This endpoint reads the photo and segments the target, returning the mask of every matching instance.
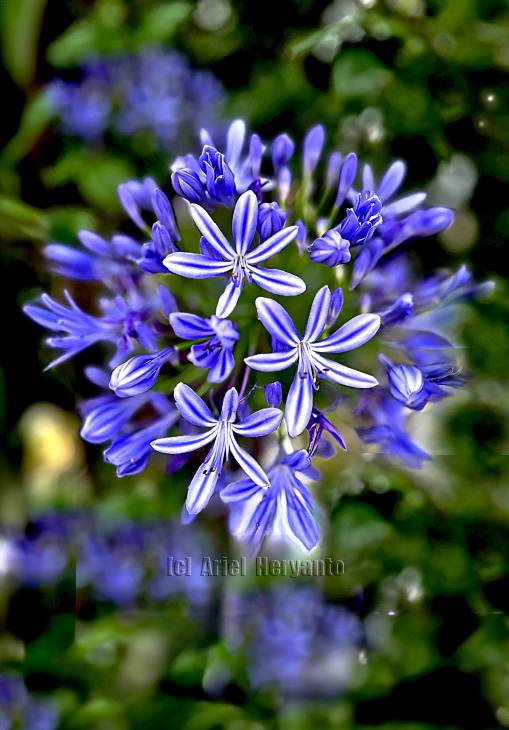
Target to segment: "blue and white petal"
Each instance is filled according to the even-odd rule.
[[[258,203],[256,195],[253,191],[249,190],[240,196],[234,210],[232,224],[232,232],[236,250],[238,254],[245,255],[249,249],[253,240],[256,231],[258,219]]]
[[[284,370],[297,362],[298,358],[298,351],[296,348],[289,351],[277,353],[271,353],[256,355],[245,358],[244,362],[252,368],[259,371],[266,372],[274,372]]]
[[[324,328],[328,318],[331,295],[328,286],[324,286],[316,294],[313,301],[308,319],[304,336],[305,341],[312,343],[320,336]]]
[[[192,388],[183,383],[179,383],[175,388],[174,393],[175,402],[180,415],[195,426],[209,428],[217,424],[217,420],[213,415],[208,407]]]
[[[294,347],[299,343],[300,339],[292,320],[284,308],[278,303],[268,298],[260,297],[256,301],[256,305],[258,316],[265,328],[271,335],[284,344],[290,347]]]
[[[274,294],[282,296],[295,296],[302,293],[306,290],[306,284],[298,276],[276,269],[252,268],[251,270],[252,280],[262,288]]]
[[[210,216],[201,206],[191,204],[190,209],[191,215],[198,229],[209,244],[223,257],[232,260],[235,256],[235,251],[227,239]]]
[[[158,439],[151,443],[152,448],[162,453],[171,454],[179,454],[188,453],[208,444],[216,438],[218,427],[214,426],[215,427],[202,434],[192,435],[188,435]]]
[[[189,278],[193,278],[200,279],[214,277],[224,274],[233,269],[232,261],[224,262],[212,259],[199,254],[179,252],[168,255],[163,262],[164,266],[172,273]]]
[[[233,435],[230,437],[230,449],[233,456],[239,465],[250,478],[259,486],[265,488],[270,486],[269,479],[264,471],[252,456],[251,456],[241,447],[239,445]]]
[[[313,364],[317,369],[319,377],[324,377],[340,385],[358,388],[371,388],[378,385],[378,381],[373,376],[334,362],[320,355],[313,353]]]
[[[311,347],[313,352],[324,353],[339,353],[355,349],[361,346],[371,339],[378,331],[380,327],[381,321],[379,316],[374,314],[362,314],[355,317],[350,320],[338,330],[327,338],[319,342],[312,343]]]
[[[262,243],[251,252],[247,254],[246,258],[249,264],[254,265],[259,263],[269,258],[285,248],[290,243],[296,238],[299,230],[298,226],[290,226],[292,227],[284,228],[273,235]]]
[[[259,437],[268,435],[277,429],[281,422],[283,415],[282,411],[276,408],[267,408],[258,411],[248,416],[241,422],[232,425],[232,429],[236,434],[249,437]]]
[[[302,377],[297,371],[286,400],[285,413],[285,418],[289,434],[292,438],[297,436],[305,430],[310,418],[313,405],[313,386],[311,376],[307,375]]]

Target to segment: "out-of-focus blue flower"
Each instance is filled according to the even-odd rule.
[[[102,443],[115,437],[126,425],[131,418],[140,408],[146,404],[150,395],[146,393],[128,398],[120,398],[115,395],[98,396],[81,404],[81,410],[84,416],[84,421],[80,433],[81,437],[86,441],[92,443]]]
[[[184,253],[173,253],[165,259],[165,265],[170,272],[190,278],[200,279],[213,277],[232,272],[223,294],[220,298],[216,310],[216,315],[222,318],[227,317],[234,309],[238,301],[245,282],[257,284],[270,292],[284,296],[293,296],[306,290],[304,282],[295,275],[278,270],[260,268],[258,264],[276,254],[288,245],[297,235],[297,226],[283,229],[251,251],[249,250],[256,232],[258,217],[258,204],[256,196],[252,191],[248,191],[239,198],[233,216],[232,227],[235,250],[205,210],[197,205],[191,206],[191,213],[194,221],[211,249],[215,251],[216,259],[202,254]]]
[[[200,129],[197,123],[218,126],[218,110],[224,99],[224,88],[211,72],[192,68],[185,56],[173,50],[145,49],[131,55],[118,55],[90,61],[81,67],[81,81],[56,80],[49,85],[48,92],[50,104],[60,118],[65,132],[79,136],[89,143],[99,143],[107,129],[112,128],[123,136],[130,137],[140,132],[150,133],[160,148],[168,151],[180,138],[190,142]]]
[[[325,130],[322,124],[317,124],[308,131],[304,139],[303,148],[303,173],[304,177],[311,175],[315,170],[318,164],[321,155],[325,140]]]
[[[291,540],[307,551],[311,551],[318,544],[319,536],[312,500],[308,490],[299,477],[298,473],[305,472],[310,466],[310,458],[306,451],[302,450],[293,453],[276,462],[267,473],[271,488],[264,488],[250,479],[244,479],[231,484],[221,491],[221,499],[232,507],[230,526],[231,532],[241,539],[250,542],[254,550],[257,550],[263,539],[269,535]]]
[[[345,691],[351,684],[354,668],[358,662],[359,648],[365,644],[365,633],[362,624],[357,615],[343,606],[325,602],[319,591],[307,586],[286,584],[268,590],[239,597],[237,610],[228,624],[230,635],[235,631],[237,636],[244,637],[246,643],[248,662],[247,672],[253,689],[276,688],[288,696],[314,699],[329,699]]]
[[[59,78],[49,84],[47,90],[50,106],[60,118],[64,132],[81,137],[87,142],[96,144],[101,141],[110,121],[113,108],[113,98],[110,92],[111,82],[110,70],[107,62],[93,61],[84,65],[81,70],[82,76],[81,81],[65,81]]]
[[[393,202],[388,202],[401,186],[406,175],[406,166],[403,161],[397,160],[391,164],[384,174],[380,184],[376,186],[371,168],[368,164],[364,165],[363,172],[363,187],[375,191],[378,197],[383,203],[383,214],[384,218],[394,218],[408,213],[419,206],[426,198],[426,193],[420,192],[412,194]]]
[[[366,444],[376,444],[380,453],[391,454],[400,460],[407,466],[411,468],[421,468],[425,462],[431,460],[431,456],[413,441],[404,429],[405,419],[407,412],[403,404],[392,397],[389,391],[383,388],[378,388],[374,391],[364,395],[361,413],[367,416],[374,425],[367,427],[360,427],[356,429],[359,436]]]
[[[27,690],[25,683],[21,676],[14,674],[0,673],[0,725],[3,730],[10,730],[18,727],[22,730],[55,730],[59,724],[59,715],[56,707],[50,700],[41,699]]]
[[[118,295],[113,302],[104,302],[106,310],[103,316],[99,318],[90,316],[82,311],[73,300],[69,293],[65,292],[70,307],[67,308],[51,299],[46,293],[40,297],[47,309],[33,305],[25,305],[24,312],[38,324],[56,332],[54,336],[47,338],[46,342],[50,347],[63,350],[63,354],[51,363],[48,367],[52,367],[65,361],[90,346],[100,341],[110,342],[116,346],[117,352],[111,363],[115,366],[134,346],[132,341],[138,341],[144,348],[157,349],[157,340],[147,323],[152,317],[155,311],[154,302],[140,301],[127,301]]]
[[[280,134],[274,139],[272,147],[272,162],[276,173],[278,173],[280,169],[288,165],[295,151],[295,144],[291,138],[286,134]]]
[[[317,341],[323,331],[328,317],[331,294],[328,287],[322,287],[315,297],[310,312],[304,337],[299,336],[290,317],[284,308],[275,301],[264,298],[257,298],[256,303],[259,318],[269,333],[286,347],[285,351],[251,356],[245,359],[246,364],[257,370],[271,372],[283,370],[298,362],[296,374],[286,400],[285,419],[290,437],[298,436],[306,427],[310,419],[313,405],[313,390],[318,388],[317,381],[321,378],[330,380],[336,384],[359,388],[371,388],[377,385],[377,380],[372,376],[336,363],[322,356],[322,353],[339,353],[355,349],[370,340],[380,328],[380,318],[376,315],[358,315],[342,326],[339,330],[322,341]]]
[[[178,412],[174,409],[166,415],[160,418],[147,427],[136,430],[131,433],[116,436],[104,454],[105,460],[117,467],[117,477],[140,473],[145,467],[148,459],[153,451],[151,444],[155,439],[161,438],[178,419]]]
[[[394,365],[385,357],[380,354],[379,359],[387,370],[389,389],[392,396],[397,400],[412,410],[422,410],[428,402],[436,402],[450,395],[452,390],[463,386],[465,382],[464,378],[460,375],[452,359],[446,360],[429,362],[429,355],[421,359],[417,352],[417,365]],[[431,356],[434,361],[435,356]]]
[[[219,318],[215,315],[208,319],[204,319],[192,314],[180,313],[172,313],[170,317],[170,323],[176,335],[184,339],[193,340],[211,337],[206,342],[192,346],[188,358],[196,366],[205,369],[210,369],[206,380],[212,383],[223,382],[231,373],[235,364],[232,352],[233,346],[240,336],[231,321]]]
[[[408,366],[401,365],[390,367],[388,374],[389,386],[390,391],[394,398],[410,408],[417,410],[421,410],[425,405],[427,400],[424,388],[424,381],[422,373],[420,369],[414,366]]]
[[[239,397],[235,388],[229,389],[224,398],[220,418],[215,418],[203,400],[187,385],[179,382],[174,392],[175,401],[180,414],[192,424],[207,429],[203,434],[173,437],[155,440],[152,445],[155,450],[170,454],[188,453],[214,441],[213,446],[204,462],[199,468],[189,487],[186,508],[190,514],[196,514],[205,507],[213,493],[225,460],[230,452],[247,475],[258,485],[265,488],[269,486],[267,475],[253,458],[237,442],[235,436],[258,437],[267,435],[277,429],[282,419],[282,412],[274,408],[263,409],[252,414],[236,424]]]

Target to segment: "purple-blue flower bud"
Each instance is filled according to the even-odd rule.
[[[277,173],[281,167],[287,166],[294,153],[295,145],[292,139],[286,134],[284,133],[277,136],[274,140],[272,147],[272,157],[273,167]]]
[[[325,130],[322,124],[317,124],[308,131],[304,139],[303,154],[303,171],[305,176],[312,174],[316,168],[321,155],[325,139]]]
[[[191,203],[202,205],[207,205],[207,199],[204,187],[198,175],[192,170],[188,168],[182,168],[173,172],[171,177],[173,188],[178,195]]]
[[[173,242],[178,243],[180,239],[176,224],[174,213],[170,202],[167,196],[160,189],[156,189],[152,196],[152,203],[155,214],[160,222],[167,230]]]
[[[135,396],[147,391],[153,386],[156,381],[162,366],[167,359],[171,356],[174,348],[168,347],[155,354],[144,354],[135,356],[117,367],[112,373],[109,385],[110,389],[114,391],[117,396],[123,398]]]
[[[269,407],[277,408],[280,406],[282,399],[282,387],[280,381],[276,381],[267,385],[264,390],[265,394],[266,401]]]
[[[282,229],[286,220],[286,214],[275,201],[271,203],[263,203],[259,206],[258,213],[258,223],[257,225],[260,241],[263,242]]]
[[[351,188],[355,178],[357,170],[357,157],[354,153],[350,153],[346,158],[342,166],[339,178],[339,183],[335,203],[335,207],[338,208],[343,204]]]

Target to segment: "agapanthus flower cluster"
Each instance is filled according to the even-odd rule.
[[[81,65],[79,79],[56,79],[47,87],[50,105],[60,119],[64,132],[80,137],[90,144],[100,142],[109,128],[123,136],[131,136],[141,131],[150,132],[161,149],[167,150],[173,147],[177,139],[191,140],[199,131],[195,124],[199,114],[202,123],[213,125],[218,123],[218,110],[224,99],[224,90],[219,80],[208,70],[194,69],[184,55],[174,50],[169,51],[157,48],[148,48],[131,55],[123,54],[92,59]]]
[[[168,471],[176,471],[189,461],[190,480],[185,508],[188,520],[205,508],[215,491],[230,505],[232,534],[256,547],[268,536],[286,537],[304,550],[312,550],[320,540],[317,491],[309,482],[319,478],[313,459],[334,454],[334,445],[348,449],[337,420],[337,403],[366,445],[394,455],[409,466],[419,466],[430,456],[407,435],[405,419],[451,394],[465,382],[457,361],[457,342],[449,334],[459,300],[478,295],[485,287],[477,287],[464,266],[456,274],[441,271],[422,281],[416,279],[400,246],[405,242],[438,233],[452,223],[453,211],[439,207],[423,208],[425,193],[398,194],[407,171],[403,161],[395,161],[377,182],[369,165],[360,167],[356,155],[331,152],[324,162],[325,130],[318,124],[306,134],[299,156],[294,141],[285,133],[266,144],[254,133],[247,141],[244,121],[236,120],[229,128],[225,148],[216,146],[211,133],[201,130],[202,153],[179,156],[172,164],[171,184],[163,192],[152,179],[125,182],[118,190],[133,232],[105,239],[95,232],[82,231],[79,237],[85,251],[55,243],[47,247],[48,261],[62,278],[102,283],[105,290],[93,313],[85,313],[68,293],[66,306],[43,294],[42,305],[27,305],[26,314],[52,332],[46,343],[59,352],[54,365],[100,341],[112,349],[107,366],[87,368],[86,374],[103,392],[80,405],[84,420],[81,435],[91,443],[109,443],[103,454],[121,476],[140,472],[155,451],[170,455]],[[177,222],[171,201],[172,193],[185,201]]]

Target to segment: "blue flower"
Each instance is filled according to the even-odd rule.
[[[42,294],[41,299],[47,309],[33,305],[26,305],[23,310],[29,317],[40,325],[56,332],[58,336],[47,338],[46,343],[51,347],[64,350],[63,354],[52,362],[48,367],[52,367],[65,361],[84,349],[102,340],[116,339],[116,328],[111,324],[90,316],[83,312],[75,303],[68,292],[64,292],[70,305],[69,309],[51,299],[48,294]]]
[[[288,165],[295,151],[295,144],[291,138],[286,134],[284,133],[277,136],[274,140],[272,146],[272,161],[274,169],[277,174],[280,169]]]
[[[303,281],[296,276],[279,270],[258,268],[258,264],[276,254],[284,248],[296,237],[298,230],[296,226],[281,230],[253,250],[249,250],[256,232],[258,217],[258,204],[256,196],[252,191],[247,191],[238,200],[233,216],[232,228],[235,250],[205,210],[197,205],[191,205],[191,216],[202,234],[210,250],[216,253],[215,259],[208,255],[188,253],[177,253],[169,255],[164,262],[170,272],[190,278],[200,279],[218,276],[232,271],[224,292],[217,304],[216,315],[222,318],[227,317],[235,308],[245,282],[257,284],[272,293],[285,296],[292,296],[304,292],[306,287]]]
[[[47,339],[46,343],[53,348],[64,350],[63,354],[51,363],[48,367],[52,367],[65,361],[90,346],[100,341],[107,341],[116,345],[117,352],[111,363],[114,366],[121,362],[126,353],[134,349],[133,340],[137,340],[140,344],[148,349],[156,349],[157,345],[156,337],[146,323],[153,315],[155,307],[152,302],[128,302],[118,295],[113,302],[106,302],[107,310],[102,318],[93,317],[83,312],[72,299],[69,293],[65,291],[70,307],[69,309],[51,299],[46,293],[40,297],[47,309],[33,305],[26,305],[23,310],[30,318],[42,326],[54,331],[56,335]]]
[[[183,339],[193,340],[211,337],[204,343],[192,345],[188,358],[195,366],[205,369],[211,369],[206,379],[212,383],[223,382],[230,374],[235,364],[232,351],[235,342],[239,339],[240,335],[231,322],[213,315],[210,319],[204,319],[196,315],[183,313],[172,313],[169,318],[175,334]]]
[[[285,346],[285,351],[247,357],[244,362],[254,369],[269,372],[284,370],[298,362],[296,374],[286,401],[285,417],[290,437],[298,436],[306,427],[310,419],[313,405],[313,390],[318,388],[318,378],[327,379],[337,384],[358,388],[371,388],[378,384],[374,377],[339,364],[323,357],[321,353],[339,353],[355,349],[370,340],[380,328],[380,318],[376,315],[368,314],[358,315],[342,326],[339,330],[322,341],[318,341],[327,321],[331,296],[329,288],[324,286],[315,296],[310,312],[304,336],[299,336],[291,319],[285,309],[273,300],[262,298],[257,299],[256,304],[259,318],[270,334]]]
[[[0,725],[3,730],[11,730],[11,728],[22,728],[22,730],[56,730],[59,724],[59,714],[55,705],[50,701],[42,700],[28,692],[24,680],[19,675],[0,673]]]
[[[231,531],[240,539],[249,541],[256,551],[264,537],[270,534],[292,540],[307,551],[311,551],[318,543],[319,535],[312,501],[308,490],[298,475],[310,468],[310,458],[306,451],[302,450],[288,455],[271,467],[267,475],[270,481],[270,489],[265,489],[250,479],[244,479],[228,485],[220,494],[222,500],[232,506]]]
[[[424,387],[424,379],[421,370],[414,366],[408,366],[401,365],[390,367],[388,374],[389,384],[390,391],[394,398],[410,408],[417,410],[421,410],[425,405],[427,401],[426,393]]]
[[[119,54],[88,62],[80,68],[81,78],[78,82],[57,80],[49,84],[48,93],[51,106],[60,117],[64,132],[77,135],[90,143],[98,143],[108,128],[112,128],[123,136],[129,138],[140,132],[149,132],[158,146],[164,150],[170,149],[178,139],[190,139],[198,132],[201,125],[211,123],[217,124],[217,112],[224,96],[224,88],[210,71],[193,69],[184,55],[172,50],[153,48],[142,50],[132,55]]]
[[[321,155],[325,139],[325,130],[322,124],[317,124],[308,131],[304,139],[303,148],[303,173],[304,177],[312,175],[316,168]]]
[[[425,461],[431,460],[431,456],[413,441],[404,429],[405,419],[408,412],[402,403],[394,399],[386,389],[378,388],[365,397],[361,413],[368,416],[374,425],[367,427],[358,427],[356,430],[361,439],[368,444],[378,444],[380,453],[394,455],[410,468],[420,468]]]
[[[153,448],[163,453],[172,454],[188,453],[208,444],[215,442],[204,462],[199,468],[189,487],[186,505],[189,514],[196,514],[206,506],[213,493],[224,462],[230,452],[247,475],[258,485],[265,488],[269,486],[267,475],[254,459],[237,442],[235,436],[258,437],[268,435],[278,428],[282,419],[282,412],[274,408],[261,409],[236,424],[239,397],[235,387],[228,390],[224,398],[220,418],[215,418],[203,400],[187,385],[179,383],[174,391],[175,402],[181,415],[193,425],[207,429],[204,434],[164,438],[156,440],[152,443]]]
[[[105,442],[115,437],[126,425],[131,418],[148,400],[147,393],[129,398],[119,398],[114,395],[99,396],[81,404],[81,409],[85,418],[80,433],[81,437],[87,442],[96,444]]]
[[[387,368],[389,389],[392,396],[410,409],[420,411],[429,402],[436,402],[450,395],[451,391],[447,388],[458,388],[464,385],[464,378],[460,376],[453,361],[449,360],[428,363],[426,356],[418,365],[394,365],[385,357],[380,354],[379,358],[383,365]]]

